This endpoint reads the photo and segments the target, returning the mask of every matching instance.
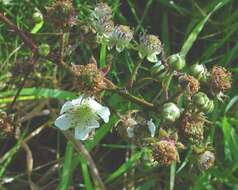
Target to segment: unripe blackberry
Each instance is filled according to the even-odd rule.
[[[183,57],[178,53],[176,54],[172,54],[174,55],[169,56],[167,61],[170,67],[175,70],[179,71],[179,70],[183,69],[186,64],[184,57]]]
[[[44,43],[45,44],[41,44],[38,49],[39,54],[43,56],[47,56],[50,52],[50,46],[48,44]]]
[[[199,168],[203,171],[208,169],[212,167],[213,166],[215,161],[215,157],[214,153],[211,153],[213,152],[206,150],[208,151],[206,151],[199,155],[198,160],[198,164]]]
[[[162,117],[165,121],[174,122],[180,117],[180,111],[178,107],[176,106],[177,105],[171,102],[168,103],[165,103],[162,108],[161,115],[162,113]]]
[[[171,140],[162,140],[160,141],[154,145],[153,150],[153,156],[154,160],[158,162],[161,165],[169,166],[173,162],[178,160],[177,150],[175,142]]]

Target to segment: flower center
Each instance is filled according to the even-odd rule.
[[[77,127],[79,126],[84,127],[88,125],[86,124],[90,122],[90,120],[98,120],[98,117],[96,113],[87,103],[84,103],[79,106],[75,107],[71,112],[71,113],[73,117],[72,121],[72,125],[73,127]],[[78,125],[79,122],[82,125]]]

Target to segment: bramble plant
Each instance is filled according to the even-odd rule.
[[[24,52],[17,55],[12,64],[7,68],[7,72],[0,77],[4,81],[1,85],[0,102],[1,107],[0,120],[0,134],[2,139],[12,138],[16,139],[16,145],[1,157],[0,178],[4,176],[12,158],[18,151],[22,147],[26,153],[27,167],[27,180],[31,189],[38,189],[45,179],[37,180],[34,174],[35,167],[33,161],[35,157],[28,142],[48,126],[53,126],[46,130],[60,132],[66,139],[66,150],[61,162],[57,153],[58,162],[61,168],[60,181],[50,188],[63,190],[69,189],[73,179],[73,175],[80,162],[82,172],[78,180],[83,181],[84,186],[87,190],[98,189],[102,190],[107,189],[167,189],[162,184],[160,188],[158,179],[153,186],[146,185],[136,186],[143,181],[151,181],[144,175],[140,176],[142,170],[149,173],[159,168],[165,171],[159,178],[165,178],[167,172],[166,168],[170,167],[170,190],[176,189],[174,176],[183,170],[204,174],[216,165],[216,148],[216,144],[213,140],[215,131],[214,114],[221,114],[216,110],[230,98],[227,94],[232,88],[232,76],[230,68],[218,64],[206,65],[202,62],[191,63],[187,55],[205,24],[214,12],[224,6],[226,2],[218,2],[192,31],[183,45],[181,51],[169,52],[166,39],[142,27],[143,20],[138,22],[138,27],[127,24],[121,12],[114,12],[120,4],[103,2],[93,3],[89,1],[55,0],[45,5],[42,9],[34,7],[31,18],[33,27],[30,33],[25,32],[29,27],[21,28],[13,22],[5,9],[0,9],[0,21],[4,22],[4,27],[9,29],[22,40],[23,44],[15,49],[23,48]],[[98,157],[91,156],[90,152],[107,134],[116,136],[107,139],[116,147],[126,147],[127,157],[125,163],[120,166],[118,170],[107,176],[99,172],[107,161],[100,167],[96,163],[106,155],[104,151],[98,153]],[[125,180],[118,186],[109,184],[114,180],[121,177],[123,173]],[[35,129],[31,129],[33,118],[37,124],[48,121]],[[61,145],[57,140],[57,152]],[[54,142],[61,137],[54,136]],[[0,57],[8,53],[1,49],[3,53]],[[231,108],[236,100],[229,104]],[[190,189],[182,186],[178,189]],[[72,185],[72,189],[81,189],[76,187]],[[13,53],[6,59],[11,59]],[[229,132],[224,130],[227,137]],[[116,156],[110,160],[117,160]],[[0,183],[7,183],[7,179]],[[225,116],[223,122],[227,122]],[[176,164],[179,168],[176,172]],[[49,173],[50,176],[57,175]]]

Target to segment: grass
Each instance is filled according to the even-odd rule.
[[[238,158],[237,153],[238,149],[237,112],[238,92],[237,88],[238,76],[237,56],[238,48],[237,42],[238,18],[237,10],[238,6],[236,0],[223,0],[201,1],[197,0],[183,1],[150,0],[146,1],[133,0],[119,1],[106,0],[108,4],[112,7],[114,20],[118,23],[129,25],[134,29],[136,35],[146,32],[158,35],[163,43],[166,56],[178,52],[186,58],[187,64],[186,70],[193,64],[198,62],[206,65],[209,70],[216,63],[233,72],[233,88],[226,94],[230,96],[221,103],[215,100],[215,111],[207,116],[212,128],[206,131],[206,139],[213,145],[216,156],[216,163],[213,168],[202,172],[197,169],[194,155],[189,147],[180,153],[180,162],[167,167],[163,167],[145,162],[145,149],[136,149],[130,140],[121,138],[116,127],[121,116],[131,110],[141,109],[141,107],[119,95],[106,91],[99,95],[104,105],[108,106],[112,113],[109,123],[103,125],[97,130],[93,139],[83,142],[85,148],[90,154],[99,170],[99,174],[107,189],[114,190],[126,189],[147,190],[167,189],[174,190],[238,190]],[[53,59],[43,57],[38,60],[34,71],[29,76],[15,103],[13,110],[9,107],[23,80],[24,64],[29,62],[32,54],[31,49],[25,46],[22,40],[16,33],[0,20],[0,109],[5,111],[18,122],[20,127],[16,127],[13,134],[9,136],[2,136],[0,140],[0,189],[18,190],[33,189],[47,190],[57,189],[61,190],[76,189],[95,190],[100,189],[100,183],[92,172],[90,163],[83,154],[76,151],[73,144],[67,140],[61,132],[54,127],[53,122],[59,113],[60,107],[65,101],[76,98],[80,90],[75,87],[73,76],[56,59],[54,53],[61,49],[60,38],[60,33],[65,32],[61,29],[56,29],[47,17],[39,23],[35,24],[31,17],[36,8],[46,15],[46,7],[50,5],[52,1],[48,0],[19,1],[13,0],[8,4],[4,0],[0,2],[0,12],[4,14],[18,27],[32,37],[37,45],[47,42],[50,46]],[[106,77],[119,86],[122,93],[130,93],[149,102],[157,95],[162,87],[160,83],[152,82],[143,82],[144,78],[150,77],[150,68],[154,65],[144,61],[138,71],[138,75],[134,84],[136,88],[124,90],[128,87],[128,82],[138,62],[138,57],[135,51],[127,50],[120,53],[108,50],[105,44],[95,45],[94,35],[87,33],[81,27],[75,26],[70,30],[69,40],[65,39],[63,56],[66,65],[77,64],[85,64],[92,54],[98,62],[99,68],[104,68],[111,63],[111,69]],[[84,24],[88,22],[87,17],[90,7],[95,6],[96,1],[74,0],[74,6],[79,20]],[[157,114],[143,109],[145,117],[154,119],[160,125],[160,119]],[[30,154],[23,147],[22,142],[26,142],[32,154],[30,161],[25,156]],[[173,79],[171,79],[169,89],[176,90]],[[32,160],[33,167],[29,168]]]

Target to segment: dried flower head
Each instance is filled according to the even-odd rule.
[[[183,75],[185,76],[181,76],[179,79],[179,82],[183,89],[185,89],[187,93],[190,97],[195,94],[195,93],[199,91],[200,87],[200,84],[198,80],[192,76],[190,75]]]
[[[212,89],[215,93],[224,92],[231,88],[231,83],[232,77],[231,73],[224,68],[219,66],[215,66],[212,68],[211,75],[211,81]]]
[[[123,25],[117,25],[114,29],[111,35],[110,40],[110,47],[111,49],[114,45],[116,46],[116,50],[119,52],[123,51],[129,44],[132,39],[133,39],[133,31],[131,30],[129,26]]]
[[[215,157],[214,153],[208,150],[206,150],[206,151],[199,155],[198,160],[198,164],[199,168],[203,171],[208,169],[212,167],[213,166],[215,161]]]
[[[3,138],[4,137],[8,136],[12,134],[14,130],[14,128],[12,120],[5,112],[1,111],[0,112],[0,134]]]
[[[107,16],[109,20],[110,19],[112,18],[112,10],[110,6],[109,6],[105,3],[100,2],[102,3],[97,3],[96,7],[95,8],[92,12],[92,16],[95,18],[101,18]]]
[[[109,20],[106,16],[101,18],[100,18],[94,21],[93,24],[94,30],[96,31],[98,40],[100,43],[103,40],[108,40],[111,35],[112,32],[114,28],[114,23],[110,18]]]
[[[96,62],[91,61],[89,64],[85,65],[75,65],[74,64],[73,69],[76,75],[75,86],[79,88],[84,94],[89,95],[95,95],[105,87],[104,78],[103,74],[97,67]]]
[[[175,141],[171,140],[160,140],[159,142],[155,144],[153,150],[153,154],[154,160],[155,160],[160,163],[159,164],[167,166],[171,164],[174,161],[178,161],[178,155],[176,146]]]
[[[162,46],[161,42],[157,36],[153,35],[143,35],[140,37],[139,54],[140,58],[142,58],[147,57],[148,61],[156,63],[157,61],[158,63],[157,55],[161,53],[162,47]]]
[[[180,129],[179,127],[180,132],[186,140],[188,140],[193,143],[201,143],[204,138],[204,124],[206,120],[206,119],[203,113],[195,113],[187,112],[183,114],[180,124]]]
[[[114,23],[112,20],[112,11],[110,7],[105,3],[98,3],[93,11],[91,12],[90,21],[93,28],[97,34],[97,37],[99,42],[107,40],[110,36],[114,28]]]
[[[51,6],[47,7],[47,11],[49,20],[58,28],[66,27],[70,27],[76,24],[76,15],[75,10],[72,3],[72,0],[55,0]]]

